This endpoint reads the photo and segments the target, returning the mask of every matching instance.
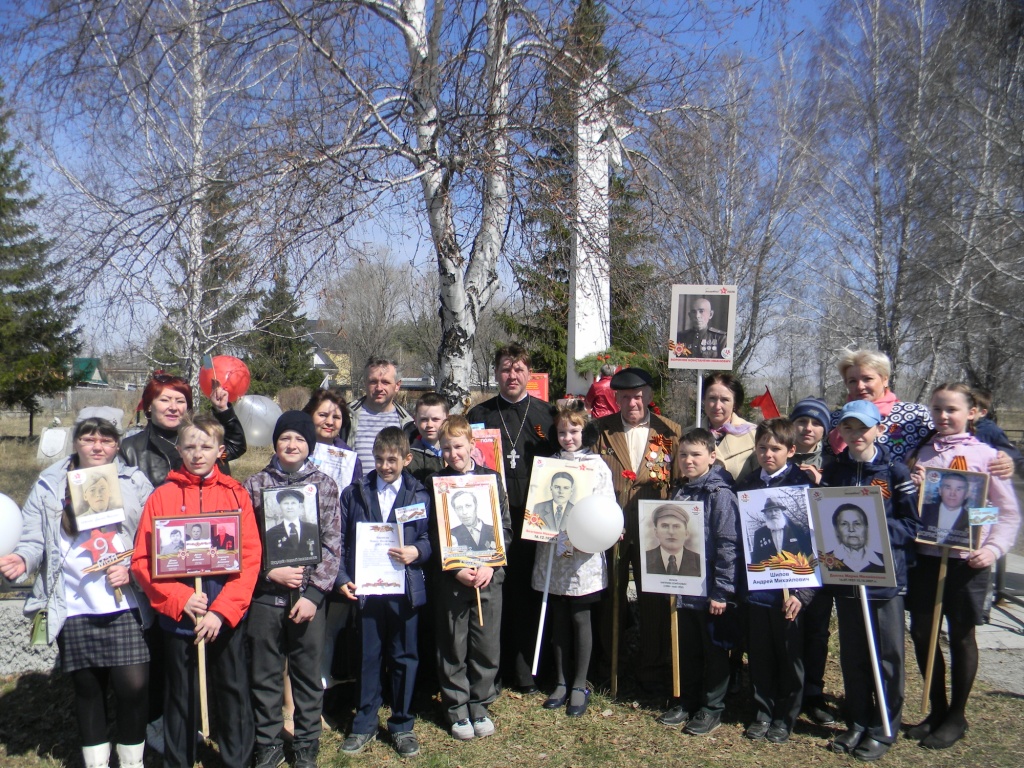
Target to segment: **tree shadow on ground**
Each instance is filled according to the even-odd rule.
[[[71,706],[73,693],[70,681],[65,675],[56,674],[28,673],[13,679],[0,695],[0,742],[4,745],[9,756],[35,754],[41,757],[50,756],[72,765],[79,754],[78,734]]]

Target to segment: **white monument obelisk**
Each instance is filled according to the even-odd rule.
[[[610,345],[609,207],[609,155],[614,152],[613,162],[620,159],[608,104],[607,69],[603,68],[581,84],[576,97],[577,106],[574,180],[575,192],[568,339],[566,392],[572,394],[585,394],[592,382],[576,373],[575,360],[607,349]]]

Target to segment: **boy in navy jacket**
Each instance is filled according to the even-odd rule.
[[[687,661],[680,668],[680,699],[657,719],[661,724],[672,727],[684,724],[684,731],[691,735],[707,735],[719,727],[729,680],[729,649],[735,642],[735,607],[728,607],[736,592],[737,545],[739,537],[737,500],[732,488],[731,476],[720,466],[716,465],[716,440],[706,429],[695,428],[682,435],[676,453],[677,470],[685,479],[685,484],[673,495],[673,499],[703,502],[704,509],[705,561],[706,597],[677,596],[680,647],[685,650]]]
[[[839,430],[848,447],[823,471],[822,485],[830,487],[875,486],[881,487],[897,583],[896,588],[868,587],[867,592],[871,619],[885,694],[891,735],[885,737],[875,696],[864,622],[855,587],[828,587],[834,594],[839,625],[840,659],[846,697],[846,720],[848,729],[832,741],[832,751],[851,754],[862,761],[875,761],[887,752],[899,730],[904,694],[905,671],[904,658],[904,596],[906,592],[908,559],[913,557],[914,543],[919,525],[917,490],[906,464],[892,460],[886,446],[874,442],[884,429],[878,409],[873,402],[858,400],[846,403],[840,413]]]
[[[801,709],[804,679],[802,609],[809,604],[816,589],[793,589],[786,600],[781,589],[746,591],[744,576],[737,575],[749,607],[748,642],[749,667],[756,708],[755,718],[743,735],[752,740],[766,739],[776,744],[787,741]],[[797,433],[795,425],[785,417],[762,421],[755,434],[755,452],[759,467],[740,479],[735,492],[787,486],[807,486],[815,484],[813,478],[791,460],[795,457]]]
[[[377,435],[373,448],[375,469],[345,489],[341,501],[341,558],[337,586],[342,595],[359,604],[356,618],[362,649],[358,707],[351,729],[340,750],[348,754],[358,754],[375,738],[378,727],[378,712],[383,702],[381,669],[386,654],[389,673],[391,714],[387,725],[396,751],[401,757],[411,757],[419,752],[418,740],[413,731],[414,717],[411,711],[418,664],[417,638],[419,610],[427,601],[423,566],[432,555],[427,514],[402,525],[404,546],[389,549],[389,557],[405,566],[405,595],[358,595],[355,579],[356,525],[362,522],[397,522],[396,513],[403,508],[420,503],[429,511],[430,499],[425,487],[405,469],[412,460],[408,438],[400,427],[387,427]]]

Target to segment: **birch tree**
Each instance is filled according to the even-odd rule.
[[[100,0],[91,3],[19,4],[8,7],[4,20],[4,61],[17,75],[15,93],[27,109],[40,161],[56,172],[52,225],[93,337],[140,339],[162,325],[178,338],[181,369],[195,384],[202,355],[249,332],[247,324],[227,321],[249,312],[251,302],[272,279],[275,265],[287,257],[300,290],[313,269],[332,253],[332,245],[322,237],[339,217],[340,199],[331,200],[335,210],[325,211],[316,199],[298,199],[291,185],[287,125],[278,122],[275,106],[292,87],[299,59],[294,50],[262,29],[259,7],[197,0]]]

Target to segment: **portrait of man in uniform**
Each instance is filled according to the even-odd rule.
[[[678,332],[676,341],[684,346],[689,353],[687,356],[699,358],[721,359],[723,350],[727,345],[727,333],[711,324],[715,314],[709,298],[684,296],[685,328]]]

